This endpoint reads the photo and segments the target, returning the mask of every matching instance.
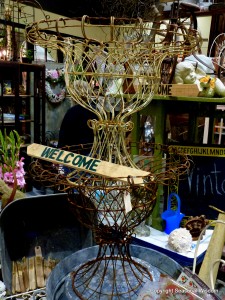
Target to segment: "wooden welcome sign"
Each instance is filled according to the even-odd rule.
[[[197,97],[199,93],[199,89],[197,84],[161,84],[163,85],[159,85],[157,95],[172,96],[176,96],[193,97]]]
[[[39,144],[33,143],[27,147],[27,155],[48,161],[49,161],[55,164],[61,164],[66,166],[72,168],[92,173],[98,175],[110,178],[118,178],[118,180],[125,181],[127,182],[127,177],[131,176],[135,184],[143,183],[143,177],[147,176],[151,173],[142,170],[116,164],[104,161],[90,157],[78,154],[60,149],[50,147]]]

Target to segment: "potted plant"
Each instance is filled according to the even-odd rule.
[[[34,57],[33,50],[29,49],[28,49],[24,51],[23,54],[22,58],[22,62],[27,63],[31,63],[33,61]]]
[[[0,193],[1,207],[3,208],[16,198],[16,199],[25,197],[25,195],[22,191],[26,184],[24,174],[25,176],[23,157],[20,157],[20,148],[23,142],[20,136],[16,130],[11,131],[8,135],[5,129],[3,133],[0,129]]]

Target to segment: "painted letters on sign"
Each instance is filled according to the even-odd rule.
[[[197,97],[199,93],[199,86],[198,88],[197,84],[161,84],[163,85],[159,85],[157,95],[167,96],[171,96],[178,97],[176,96],[182,97],[180,96],[189,97]]]
[[[101,160],[87,156],[82,155],[60,149],[50,147],[39,144],[33,144],[27,146],[27,154],[30,156],[49,161],[55,164],[61,164],[66,166],[72,168],[80,170],[85,171],[110,178],[120,178],[119,180],[127,182],[127,177],[129,176],[133,177],[134,183],[143,183],[143,177],[149,176],[149,172],[138,169],[120,165]]]
[[[161,95],[166,95],[171,96],[172,94],[172,90],[171,92],[172,86],[172,84],[166,84],[168,85],[163,84],[165,85],[159,85],[158,90],[158,94]]]
[[[47,158],[55,160],[59,163],[66,164],[72,164],[72,166],[84,169],[91,171],[96,172],[96,169],[101,161],[100,160],[81,155],[73,153],[72,152],[66,153],[66,151],[58,149],[47,147],[46,146],[41,154],[41,158]]]

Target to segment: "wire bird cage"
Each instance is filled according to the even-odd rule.
[[[162,147],[152,147],[148,145],[146,149],[151,150],[151,157],[148,163],[140,166],[141,160],[134,160],[131,151],[126,142],[126,134],[132,130],[133,124],[129,117],[149,104],[160,82],[160,72],[162,60],[169,55],[189,53],[198,46],[199,38],[197,31],[191,30],[187,32],[176,30],[176,39],[171,39],[168,43],[168,33],[156,26],[150,26],[141,19],[101,18],[90,18],[86,16],[79,19],[44,20],[31,24],[27,29],[27,41],[45,47],[62,50],[65,58],[65,79],[68,92],[74,101],[94,113],[97,119],[88,120],[88,124],[94,131],[94,141],[90,151],[91,157],[116,164],[138,169],[147,169],[147,175],[142,177],[138,184],[133,176],[114,178],[94,175],[87,172],[76,170],[67,170],[68,174],[62,174],[55,165],[43,164],[38,160],[33,162],[30,167],[30,171],[33,178],[48,186],[53,186],[68,192],[68,200],[72,209],[79,220],[95,232],[96,242],[100,245],[98,256],[72,271],[69,286],[74,292],[73,299],[136,299],[140,289],[146,281],[152,278],[150,269],[130,256],[129,247],[131,236],[138,225],[149,216],[155,204],[158,185],[173,180],[187,171],[189,164],[187,157]],[[76,30],[77,37],[63,37],[63,32],[67,29]],[[161,41],[166,35],[166,41]],[[79,149],[75,148],[76,154]]]

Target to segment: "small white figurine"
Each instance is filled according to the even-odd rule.
[[[185,228],[179,228],[174,230],[170,233],[170,234],[168,238],[168,244],[171,249],[177,252],[186,252],[191,250],[192,242],[192,237],[189,231]]]
[[[182,61],[184,62],[179,62],[176,67],[174,79],[174,82],[178,84],[197,84],[199,88],[199,96],[202,97],[225,97],[225,86],[219,78],[215,78],[206,74],[204,71],[199,68],[196,68],[191,62],[187,61]]]
[[[192,63],[195,66],[200,69],[204,72],[209,75],[214,75],[215,69],[213,62],[213,59],[210,57],[205,56],[207,55],[201,54],[194,54],[196,55],[191,55],[184,58],[184,61],[188,61]]]

